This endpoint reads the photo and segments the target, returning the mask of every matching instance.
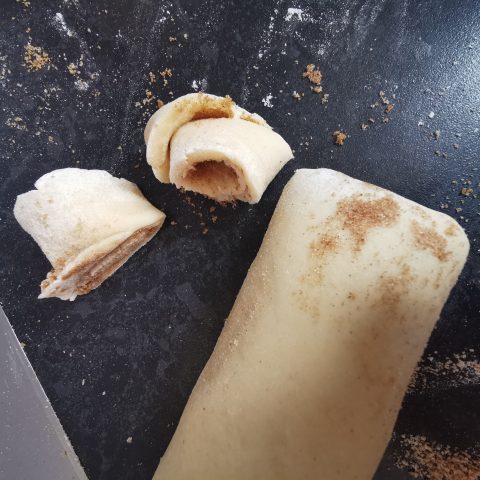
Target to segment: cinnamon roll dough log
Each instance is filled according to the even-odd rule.
[[[154,476],[155,480],[205,479],[368,480],[372,478],[388,442],[410,378],[443,306],[464,264],[469,248],[465,233],[453,219],[387,191],[330,170],[298,170],[284,190],[258,254],[250,269],[213,353],[194,388],[173,438]]]
[[[24,230],[32,236],[52,264],[53,269],[42,283],[40,298],[56,297],[66,300],[74,300],[77,295],[85,294],[98,286],[142,246],[149,241],[162,226],[165,215],[146,200],[136,185],[124,179],[115,178],[105,171],[68,168],[53,171],[41,177],[35,184],[36,189],[18,196],[14,208],[14,215]]]
[[[145,132],[147,162],[151,165],[155,175],[160,181],[202,193],[219,201],[243,200],[253,203],[258,202],[265,189],[284,164],[293,157],[291,149],[281,136],[273,132],[264,119],[237,106],[230,97],[223,97],[202,93],[193,93],[181,97],[159,109],[148,121]],[[184,154],[193,152],[191,156]]]

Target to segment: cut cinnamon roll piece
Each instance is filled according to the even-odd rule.
[[[202,93],[196,93],[183,96],[164,106],[151,117],[145,130],[145,139],[147,146],[147,161],[151,165],[155,175],[161,182],[174,184],[179,188],[197,192],[221,202],[228,202],[239,200],[254,203],[258,202],[269,184],[282,167],[293,157],[290,147],[260,116],[250,113],[239,107],[228,97],[224,98]]]
[[[18,196],[14,208],[14,215],[24,230],[34,238],[54,268],[42,283],[40,298],[57,297],[63,300],[74,300],[76,296],[85,294],[97,287],[120,267],[158,232],[166,216],[146,200],[136,185],[124,179],[115,178],[105,171],[68,168],[53,171],[41,177],[35,184],[36,189]]]

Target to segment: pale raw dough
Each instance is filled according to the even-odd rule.
[[[165,215],[146,200],[136,185],[126,180],[115,178],[105,171],[68,168],[53,171],[41,177],[35,184],[36,189],[18,196],[14,209],[15,217],[20,224],[36,241],[54,268],[42,283],[40,298],[56,297],[66,300],[74,300],[76,296],[87,293],[98,286],[142,246],[149,241],[162,226]]]
[[[255,203],[259,201],[265,189],[285,163],[293,157],[291,149],[281,136],[274,132],[260,116],[250,113],[239,107],[228,97],[222,97],[201,93],[195,93],[181,97],[159,109],[150,119],[145,130],[145,141],[147,145],[147,160],[159,180],[166,183],[174,183],[177,187],[198,192],[218,201],[228,201],[239,200]]]
[[[388,442],[410,378],[451,289],[455,283],[468,254],[469,242],[462,228],[452,219],[385,190],[330,170],[297,170],[282,194],[259,252],[251,267],[216,346],[192,393],[173,438],[154,476],[155,480],[227,479],[232,480],[368,480],[372,478]]]

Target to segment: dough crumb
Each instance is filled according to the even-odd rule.
[[[68,72],[72,75],[77,75],[78,73],[78,68],[74,63],[70,63],[67,67]]]
[[[297,91],[293,91],[292,96],[295,100],[300,101],[304,95],[303,93],[301,94],[300,95]]]
[[[134,439],[130,436],[126,439],[126,443],[128,444],[132,444],[133,440]]]

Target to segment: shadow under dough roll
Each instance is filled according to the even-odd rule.
[[[385,190],[330,170],[298,170],[283,191],[259,252],[250,269],[217,344],[191,395],[172,440],[154,476],[155,480],[192,479],[278,479],[367,480],[372,478],[391,435],[409,380],[444,304],[464,264],[470,244],[460,226],[452,219]]]

